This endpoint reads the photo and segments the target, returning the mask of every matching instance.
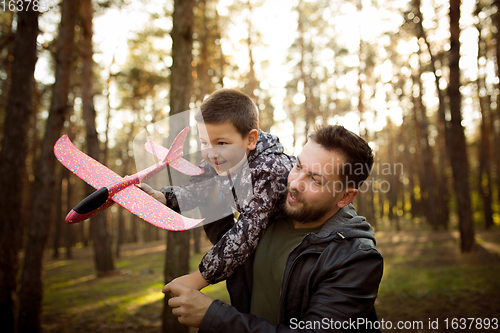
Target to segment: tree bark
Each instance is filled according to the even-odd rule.
[[[495,41],[496,69],[496,74],[500,79],[500,0],[494,0],[494,3],[497,10],[494,16],[494,23],[496,28],[496,32],[494,34]],[[495,143],[495,159],[497,178],[496,176],[497,194],[500,199],[500,175],[500,155],[500,129],[497,127],[494,133]],[[495,119],[495,122],[500,122],[500,94],[497,94],[497,105],[494,113],[492,109],[492,118]],[[500,89],[500,83],[497,83],[497,89]]]
[[[93,55],[92,40],[93,32],[92,25],[93,9],[91,0],[81,0],[81,16],[83,32],[82,49],[82,60],[83,64],[82,75],[82,96],[83,114],[86,126],[86,138],[89,156],[99,161],[101,160],[100,155],[99,141],[96,126],[96,113],[93,102]],[[108,231],[105,212],[94,216],[90,222],[90,236],[93,242],[95,267],[98,276],[106,275],[114,270],[111,241]],[[89,187],[88,194],[92,193],[95,190]]]
[[[120,253],[121,245],[125,243],[126,240],[125,235],[124,210],[119,208],[118,215],[118,219],[117,238],[115,252],[115,256],[120,259]],[[129,133],[128,138],[125,144],[125,148],[123,149],[121,154],[122,166],[122,174],[124,175],[130,172],[130,158],[128,154],[128,149],[129,151],[128,145],[132,140],[132,136],[134,132],[133,129],[133,124],[131,124]]]
[[[61,236],[61,231],[65,222],[63,216],[63,202],[62,204],[63,192],[63,169],[67,169],[64,166],[60,165],[57,179],[56,208],[56,212],[54,221],[55,223],[55,228],[52,236],[53,238],[53,259],[59,259],[59,251]]]
[[[408,125],[409,121],[405,121],[408,116],[405,116],[403,119],[401,133],[402,131],[401,138],[402,136],[401,142],[405,142],[405,148],[403,153],[404,157],[403,158],[405,162],[405,169],[407,174],[408,180],[408,190],[410,194],[410,211],[412,218],[412,220],[418,217],[419,213],[418,209],[419,205],[415,193],[415,178],[417,174],[414,167],[418,163],[414,163],[415,159],[411,151],[410,126]]]
[[[173,43],[172,50],[172,57],[173,61],[171,70],[170,107],[171,107],[170,116],[189,109],[192,85],[192,54],[193,8],[194,4],[193,0],[174,0],[173,26],[171,34]],[[189,273],[189,231],[182,232],[168,232],[167,237],[166,262],[165,265],[165,280],[167,283],[179,276]],[[168,333],[173,332],[189,332],[188,327],[179,323],[176,317],[172,314],[171,309],[168,305],[169,295],[165,295],[164,299],[162,332]],[[170,142],[175,136],[183,126],[188,124],[188,119],[186,119],[185,124],[170,124]]]
[[[66,259],[72,259],[73,234],[73,230],[71,224],[66,223],[64,229],[64,240],[66,251],[66,256],[65,254]],[[66,211],[69,212],[73,207],[71,204],[71,191],[72,187],[70,181],[71,179],[69,170],[65,169],[63,172],[67,184],[66,189]]]
[[[418,73],[415,73],[413,77],[413,86],[418,89],[413,94],[415,96],[415,104],[413,108],[417,137],[417,144],[422,160],[422,167],[419,176],[421,177],[420,181],[422,200],[425,206],[425,215],[428,223],[434,230],[438,229],[437,213],[435,189],[435,182],[433,158],[433,153],[428,138],[428,124],[425,106],[423,102],[423,86],[421,77],[422,65],[420,61],[420,49],[418,53],[419,63]]]
[[[308,77],[305,72],[305,66],[306,48],[304,39],[305,31],[303,24],[303,19],[304,15],[302,5],[302,0],[300,0],[297,6],[298,16],[298,27],[300,51],[300,59],[299,63],[300,75],[300,79],[303,84],[303,93],[305,97],[304,106],[305,122],[304,137],[307,138],[309,134],[309,130],[311,125],[314,121],[313,111],[311,109],[311,101],[310,90],[309,86]]]
[[[388,118],[387,131],[387,143],[388,141],[387,150],[387,160],[391,169],[388,179],[391,186],[388,192],[389,206],[389,217],[391,224],[395,224],[395,231],[400,231],[401,230],[399,218],[397,214],[398,202],[399,176],[396,174],[395,149],[396,140],[392,137],[395,133],[392,121]]]
[[[248,94],[255,104],[259,105],[257,96],[254,93],[257,88],[257,81],[255,73],[255,63],[253,53],[253,47],[252,37],[253,33],[252,16],[253,9],[252,7],[251,0],[247,0],[248,17],[247,22],[248,27],[247,28],[247,43],[249,62],[248,85]],[[261,114],[259,113],[259,119]]]
[[[14,302],[16,290],[16,280],[18,268],[17,254],[18,252],[19,228],[18,224],[21,219],[21,210],[23,181],[26,168],[25,162],[28,149],[27,136],[28,127],[26,123],[32,113],[33,105],[34,70],[37,59],[36,40],[39,32],[38,23],[39,12],[30,10],[18,12],[17,19],[18,25],[15,42],[14,58],[11,75],[11,87],[7,102],[7,112],[4,124],[0,155],[0,189],[0,212],[2,212],[2,221],[0,225],[0,321],[4,332],[15,332]]]
[[[0,22],[0,26],[2,30],[2,38],[0,38],[0,54],[4,55],[0,59],[0,70],[6,75],[7,79],[0,80],[0,128],[4,127],[7,110],[9,94],[9,89],[11,81],[12,66],[13,62],[11,61],[6,61],[10,58],[14,57],[14,54],[16,34],[13,30],[13,23],[16,13],[14,12],[8,11],[3,13],[2,22]]]
[[[224,80],[225,74],[224,76],[225,69],[227,66],[227,62],[225,58],[225,56],[222,50],[222,43],[220,43],[221,39],[222,41],[220,25],[219,27],[220,17],[218,12],[216,9],[215,14],[215,19],[217,23],[216,38],[219,42],[217,48],[219,56],[219,69],[218,67],[219,80],[220,88],[224,88]]]
[[[460,54],[460,40],[459,42],[460,28],[459,24],[460,16],[460,0],[450,0],[450,26],[449,81],[448,91],[451,119],[449,123],[450,138],[449,152],[454,178],[454,187],[457,198],[459,225],[461,240],[460,248],[462,252],[468,252],[472,251],[474,244],[474,230],[471,205],[469,179],[469,172],[467,150],[464,129],[462,126],[460,80],[460,70],[459,66]]]
[[[49,114],[46,124],[46,130],[42,142],[41,153],[36,165],[35,172],[34,188],[37,192],[32,203],[32,216],[30,220],[26,250],[21,281],[20,298],[20,308],[18,320],[18,328],[20,332],[39,332],[41,328],[41,321],[43,286],[43,280],[42,276],[44,252],[48,241],[48,237],[54,213],[55,189],[55,172],[56,160],[53,154],[53,146],[60,135],[66,118],[68,114],[68,99],[70,76],[72,64],[74,43],[74,30],[78,8],[75,1],[64,0],[62,4],[61,22],[59,28],[59,34],[57,43],[55,80]]]
[[[480,58],[486,56],[486,46],[481,34],[482,29],[481,25],[477,25],[478,31],[478,55],[477,64],[479,72],[476,82],[480,109],[482,117],[481,122],[481,140],[478,148],[479,162],[479,169],[477,183],[483,204],[485,229],[489,229],[494,225],[493,214],[493,182],[491,168],[492,155],[491,150],[492,134],[493,124],[490,107],[491,103],[490,97],[486,93],[483,97],[481,92],[486,90],[486,84],[484,74],[481,74],[481,69]]]
[[[201,27],[202,31],[200,38],[200,56],[199,63],[198,79],[201,83],[200,88],[200,94],[198,97],[198,101],[203,101],[204,97],[211,93],[208,89],[210,86],[210,78],[208,74],[209,62],[208,46],[209,40],[210,31],[211,30],[204,28],[208,26],[207,7],[207,0],[200,0],[199,2],[202,15],[202,23],[203,23]]]
[[[450,143],[450,139],[448,138],[449,132],[447,125],[445,114],[445,96],[439,84],[440,78],[437,73],[436,64],[436,58],[432,51],[431,46],[426,33],[423,27],[423,16],[421,10],[421,0],[415,0],[415,7],[416,15],[419,19],[417,24],[418,28],[417,37],[422,38],[426,44],[430,59],[430,66],[435,79],[436,90],[439,103],[438,106],[438,121],[437,128],[439,134],[437,138],[437,146],[440,153],[439,156],[439,164],[442,167],[438,169],[439,175],[437,181],[438,193],[440,194],[436,196],[436,211],[438,222],[444,229],[448,229],[449,215],[449,207],[448,209],[449,196],[447,182],[448,184],[448,178],[446,172],[445,172],[448,165],[447,147]]]

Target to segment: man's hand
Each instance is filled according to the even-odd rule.
[[[174,280],[165,286],[162,291],[164,293],[169,293],[176,296],[169,299],[168,304],[172,309],[172,314],[178,317],[178,320],[181,324],[192,327],[199,327],[209,307],[214,300],[197,290],[186,287]]]

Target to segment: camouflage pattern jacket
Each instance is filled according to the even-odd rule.
[[[292,168],[296,159],[285,154],[282,145],[277,137],[259,130],[258,140],[256,148],[250,152],[247,158],[249,166],[230,178],[218,176],[213,168],[204,160],[199,166],[206,171],[203,175],[191,177],[189,183],[183,186],[164,187],[160,191],[165,194],[168,206],[175,210],[187,210],[197,207],[202,207],[210,205],[209,201],[215,181],[220,191],[220,202],[235,202],[233,197],[235,193],[232,189],[235,183],[240,190],[250,188],[252,193],[241,195],[246,198],[243,204],[235,207],[217,207],[217,214],[232,215],[232,209],[237,209],[239,213],[238,219],[207,254],[203,258],[199,266],[199,270],[207,282],[213,284],[224,280],[231,276],[236,268],[242,265],[256,248],[263,233],[269,222],[271,215],[279,212],[281,203],[286,191],[288,173]]]

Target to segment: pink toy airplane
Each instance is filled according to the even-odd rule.
[[[175,231],[187,230],[201,223],[204,219],[193,219],[185,217],[175,212],[138,188],[134,186],[151,178],[169,166],[187,175],[199,175],[204,171],[182,158],[184,144],[189,128],[186,127],[176,136],[169,150],[151,140],[146,143],[146,150],[161,159],[162,161],[134,175],[123,178],[95,160],[77,149],[65,134],[58,140],[54,147],[55,156],[64,166],[97,190],[82,201],[66,216],[66,222],[75,223],[85,220],[110,206],[115,202],[146,221],[160,228]]]

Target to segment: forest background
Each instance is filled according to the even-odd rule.
[[[122,176],[136,172],[132,139],[141,131],[171,115],[199,106],[207,95],[222,87],[238,88],[253,98],[258,106],[261,128],[279,136],[288,154],[298,153],[316,124],[341,124],[365,138],[376,152],[374,171],[354,204],[373,226],[386,263],[377,306],[380,318],[423,322],[423,331],[446,331],[453,318],[480,318],[482,322],[466,322],[470,331],[492,331],[494,318],[499,318],[500,190],[500,2],[496,0],[441,1],[213,0],[138,1],[120,0],[7,1],[0,1],[0,214],[0,317],[8,332],[68,331],[187,331],[172,316],[159,290],[164,282],[192,270],[209,245],[200,227],[180,234],[157,229],[116,206],[79,225],[65,225],[64,214],[89,193],[89,187],[62,167],[53,156],[54,142],[64,133],[81,149]],[[223,284],[206,292],[227,300]],[[440,328],[430,326],[433,319],[440,319]]]

